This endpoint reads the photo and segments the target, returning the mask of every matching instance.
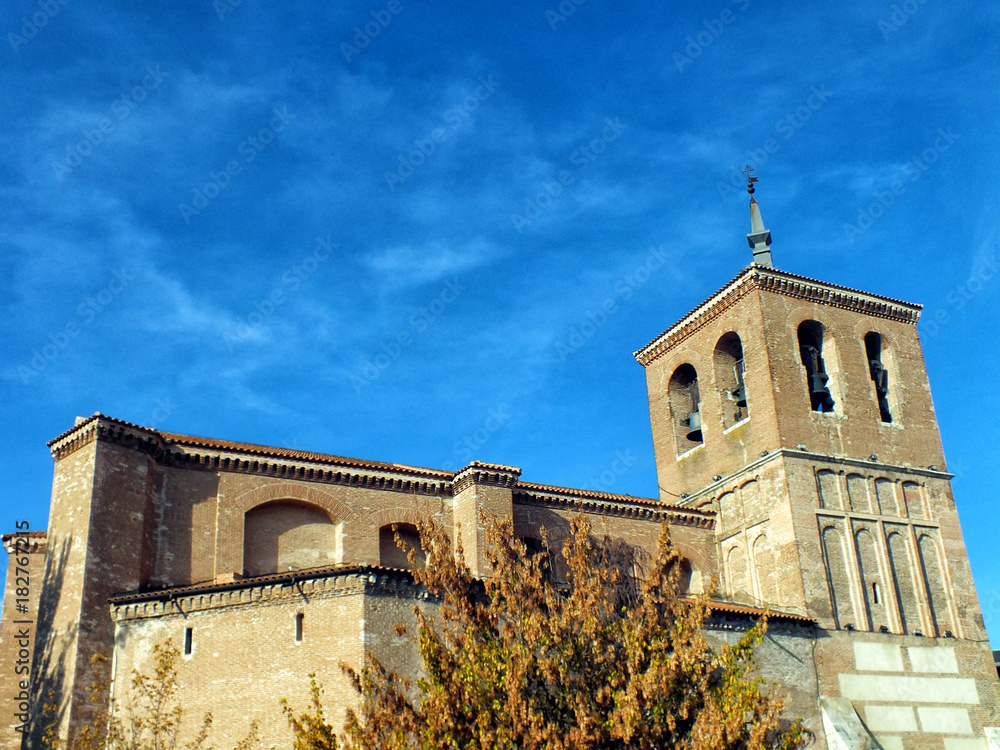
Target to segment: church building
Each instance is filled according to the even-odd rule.
[[[576,514],[589,516],[595,531],[653,551],[663,521],[685,560],[684,584],[693,594],[716,582],[707,634],[716,642],[733,641],[769,609],[770,633],[756,654],[764,679],[789,696],[785,713],[804,718],[819,750],[1000,750],[1000,683],[975,590],[943,452],[917,330],[921,306],[777,270],[751,180],[751,264],[633,355],[645,369],[660,498],[642,498],[528,482],[517,467],[474,462],[456,472],[169,433],[95,413],[49,442],[55,465],[48,530],[3,536],[10,557],[0,627],[2,748],[38,748],[42,704],[55,702],[59,736],[70,737],[97,712],[88,688],[97,681],[122,696],[134,669],[149,671],[155,645],[170,639],[179,649],[179,698],[191,733],[207,710],[214,714],[213,746],[233,746],[258,719],[265,746],[289,746],[291,735],[277,699],[305,708],[311,671],[326,687],[325,699],[336,721],[356,698],[338,664],[360,665],[367,651],[406,675],[420,667],[412,645],[394,628],[414,623],[413,606],[433,607],[413,584],[392,530],[418,545],[415,523],[430,517],[461,541],[473,572],[486,575],[483,514],[511,519],[515,535],[537,546],[543,527],[557,550]],[[30,573],[29,599],[18,602],[18,569]]]

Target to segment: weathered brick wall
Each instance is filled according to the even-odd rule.
[[[911,323],[868,315],[829,304],[805,301],[794,297],[756,289],[727,304],[720,301],[695,333],[672,347],[645,367],[660,486],[676,494],[696,492],[711,484],[713,475],[726,475],[742,468],[764,452],[801,445],[816,453],[863,459],[875,452],[883,463],[944,469],[944,458],[916,327]],[[675,429],[677,420],[687,415],[672,413],[667,395],[670,378],[681,364],[692,364],[698,373],[704,443],[678,457]],[[797,329],[806,319],[822,322],[831,340],[824,353],[836,406],[832,414],[811,411],[806,373],[801,360]],[[724,334],[735,332],[741,339],[746,367],[745,378],[749,419],[728,428],[724,410],[729,400],[715,370],[716,345]],[[867,332],[880,333],[888,346],[889,384],[894,413],[892,424],[882,424],[863,339]]]
[[[789,719],[802,719],[807,729],[815,735],[815,743],[810,746],[811,750],[828,750],[817,704],[820,685],[817,674],[817,661],[814,655],[819,634],[810,627],[772,622],[763,641],[755,650],[755,661],[766,684],[764,689],[785,700],[783,715]],[[743,637],[751,623],[733,620],[727,625],[719,624],[705,631],[706,640],[717,650],[725,644],[734,645]],[[717,618],[718,623],[726,619]]]
[[[4,546],[8,554],[3,606],[0,615],[0,706],[0,748],[7,750],[20,750],[27,718],[31,717],[34,700],[31,682],[32,655],[37,638],[39,602],[45,570],[45,551],[46,539],[44,534],[30,534],[26,533],[5,535]]]
[[[565,563],[559,552],[570,533],[570,523],[573,516],[582,515],[590,520],[594,534],[621,540],[644,551],[648,560],[656,553],[661,524],[653,520],[631,518],[593,512],[582,512],[567,508],[548,508],[535,505],[515,504],[513,508],[514,532],[516,537],[540,539],[541,528],[545,528],[553,554],[553,563],[560,579],[564,571]],[[695,527],[673,522],[669,527],[672,542],[682,556],[691,563],[707,592],[712,582],[718,582],[718,572],[714,534],[710,528]]]
[[[213,472],[163,467],[163,490],[157,498],[155,539],[156,551],[151,579],[152,583],[163,585],[183,585],[213,579],[215,575],[216,539],[220,474]]]
[[[87,549],[98,446],[94,441],[56,463],[53,484],[53,495],[49,518],[46,569],[39,604],[39,627],[33,663],[34,692],[33,701],[34,747],[40,738],[41,710],[51,692],[58,707],[58,716],[64,736],[72,714],[72,699],[77,672],[78,636],[85,596]],[[97,645],[103,653],[110,641]]]
[[[206,712],[213,712],[212,742],[218,747],[231,747],[246,735],[252,721],[258,721],[265,746],[289,747],[292,736],[279,702],[284,697],[293,708],[303,711],[309,708],[309,674],[314,672],[324,688],[324,699],[330,718],[339,726],[347,706],[355,705],[355,695],[339,664],[361,667],[366,628],[365,582],[356,575],[305,583],[300,586],[276,586],[182,598],[177,602],[186,614],[181,614],[172,604],[144,604],[116,608],[118,631],[115,652],[115,697],[120,702],[126,700],[131,671],[152,672],[154,645],[170,641],[183,651],[187,627],[191,629],[191,653],[178,659],[177,677],[182,688],[178,700],[185,713],[181,743],[192,738]],[[302,614],[302,640],[296,640],[296,615]]]
[[[984,728],[1000,726],[1000,683],[993,677],[987,644],[965,640],[857,633],[835,631],[822,633],[817,642],[816,658],[821,695],[847,697],[885,748],[905,748],[909,750],[932,750],[983,747]]]
[[[515,482],[517,474],[513,472],[504,472],[493,477],[492,482],[474,468],[456,476],[457,491],[453,501],[454,512],[452,533],[453,543],[457,550],[460,543],[465,561],[474,575],[481,577],[489,575],[489,566],[486,554],[487,547],[486,528],[491,519],[502,521],[511,520],[513,512],[511,488],[500,483],[498,476],[511,483]]]

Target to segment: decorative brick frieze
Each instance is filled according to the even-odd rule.
[[[375,462],[365,462],[334,456],[258,446],[162,433],[99,414],[95,414],[48,443],[53,457],[59,461],[96,440],[112,443],[146,454],[159,464],[174,468],[248,474],[420,495],[442,496],[451,494],[451,472]]]
[[[516,486],[521,472],[520,468],[479,462],[473,462],[457,472],[452,483],[452,494],[458,494],[473,485],[481,485],[511,488]]]
[[[768,292],[806,301],[835,307],[870,316],[916,325],[922,306],[816,280],[777,270],[751,264],[720,290],[633,355],[642,365],[647,366],[653,361],[706,326],[747,295],[755,291]]]
[[[358,594],[419,599],[425,598],[423,589],[415,584],[409,571],[372,566],[341,566],[336,567],[228,581],[221,581],[145,592],[120,594],[109,598],[112,619],[116,622],[175,614],[186,615],[192,612],[228,607],[275,605],[287,606],[297,600]]]
[[[520,505],[531,505],[584,513],[654,521],[666,521],[671,524],[710,529],[714,527],[715,511],[698,510],[666,504],[650,499],[573,489],[526,483],[522,483],[514,490],[514,503]]]

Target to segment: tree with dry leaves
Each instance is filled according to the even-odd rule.
[[[44,731],[44,744],[52,750],[212,750],[207,742],[213,719],[211,712],[205,714],[194,736],[184,744],[179,741],[184,713],[178,699],[179,683],[177,673],[178,648],[169,640],[153,647],[154,666],[151,674],[133,670],[129,686],[120,700],[108,700],[108,684],[98,682],[89,687],[91,702],[103,706],[89,723],[85,724],[71,741],[65,742],[59,738],[59,724],[56,705],[46,705],[46,712],[55,717]],[[235,750],[254,750],[261,744],[257,724],[253,722],[246,737],[237,744]],[[96,664],[107,658],[99,655],[92,658]]]
[[[593,536],[588,520],[575,518],[559,561],[564,580],[556,581],[548,545],[533,553],[514,537],[511,522],[493,523],[488,530],[490,578],[477,581],[441,529],[426,525],[419,528],[428,563],[413,575],[438,604],[436,615],[416,610],[418,629],[415,639],[424,667],[415,687],[369,656],[361,673],[344,666],[361,697],[360,715],[350,711],[339,744],[348,750],[440,750],[444,749],[525,750],[685,749],[704,750],[794,748],[806,743],[807,733],[799,722],[780,719],[783,700],[766,690],[754,664],[753,651],[766,630],[766,617],[735,645],[712,649],[704,637],[707,601],[684,598],[680,589],[681,560],[663,526],[656,555],[645,566],[631,547]],[[285,706],[296,735],[296,750],[334,750],[336,733],[323,716],[319,688],[314,681],[312,710],[299,714]]]

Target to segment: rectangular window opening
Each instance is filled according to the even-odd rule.
[[[872,582],[873,604],[880,604],[879,586],[877,582]]]
[[[304,618],[304,613],[297,613],[295,621],[295,638],[296,642],[303,642]]]
[[[184,654],[189,656],[192,652],[193,642],[193,627],[187,627],[185,631],[184,644]]]

